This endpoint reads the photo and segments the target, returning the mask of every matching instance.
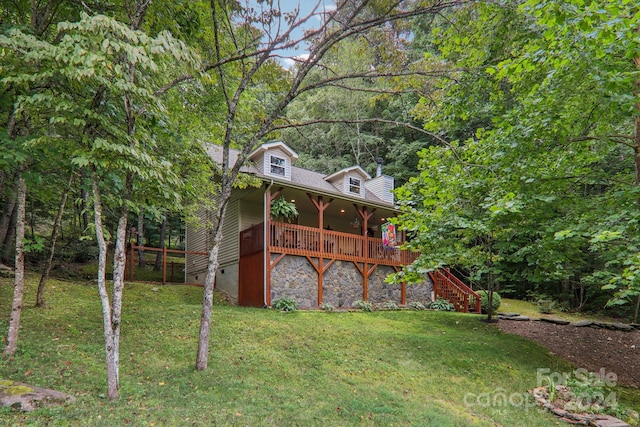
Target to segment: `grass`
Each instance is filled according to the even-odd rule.
[[[154,251],[146,250],[143,255],[145,266],[139,266],[138,251],[134,252],[134,277],[136,281],[161,283],[163,276],[162,264],[159,270],[155,271],[155,266],[156,256],[158,252]],[[170,253],[167,257],[166,279],[168,283],[183,283],[185,278],[185,257]],[[79,266],[83,277],[94,278],[97,274],[98,265],[96,260]],[[113,267],[113,260],[112,256],[108,256],[106,267],[106,274],[109,279],[112,277]],[[126,277],[129,278],[130,259],[129,259],[131,251],[127,251]]]
[[[588,320],[594,320],[614,323],[619,322],[622,320],[603,316],[597,316],[592,314],[588,314],[576,312],[564,312],[554,308],[550,314],[544,314],[539,311],[536,303],[526,301],[502,298],[498,313],[508,313],[506,312],[516,313],[533,318],[539,318],[543,317],[550,318],[554,318],[571,321]]]
[[[194,371],[202,289],[196,287],[129,284],[125,288],[121,346],[121,399],[113,404],[104,398],[106,386],[100,302],[94,284],[51,281],[46,293],[49,309],[33,309],[37,276],[29,276],[17,356],[14,361],[0,360],[0,377],[74,394],[79,401],[63,408],[50,408],[24,414],[0,408],[3,425],[146,425],[150,426],[179,425],[405,425],[478,426],[509,425],[547,426],[557,420],[535,407],[494,403],[482,404],[482,396],[512,398],[512,402],[520,402],[527,390],[536,386],[538,367],[564,372],[573,368],[535,343],[503,333],[472,315],[427,311],[349,312],[298,311],[293,313],[215,305],[208,371]],[[11,280],[0,278],[0,327],[6,331],[12,292]],[[629,404],[640,404],[640,396],[624,389]]]

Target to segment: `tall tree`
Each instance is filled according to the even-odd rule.
[[[477,200],[490,216],[507,215],[509,222],[499,225],[498,231],[514,230],[513,234],[506,233],[492,246],[503,251],[497,261],[502,279],[553,289],[572,282],[572,292],[588,291],[592,299],[601,294],[598,284],[612,280],[617,284],[634,282],[633,273],[624,279],[624,271],[635,264],[637,200],[634,135],[637,95],[635,86],[638,16],[637,5],[627,2],[572,1],[558,2],[527,1],[505,4],[479,3],[460,10],[435,31],[437,51],[432,59],[459,71],[454,81],[443,81],[434,102],[423,102],[419,108],[428,130],[440,129],[449,141],[461,140],[443,152],[431,153],[425,161],[425,173],[429,176],[455,159],[468,172],[459,189],[442,184],[460,198],[470,188],[494,181]],[[429,205],[411,206],[432,219],[439,205],[452,197],[442,192],[431,194]],[[421,201],[419,185],[413,184],[407,203]]]
[[[178,42],[167,33],[161,33],[152,38],[132,28],[140,25],[148,2],[137,2],[129,9],[132,25],[125,25],[113,19],[98,15],[92,17],[85,15],[79,22],[60,22],[57,27],[59,36],[51,44],[15,30],[0,38],[0,43],[21,66],[3,81],[25,87],[36,81],[45,89],[38,93],[20,98],[19,108],[41,122],[45,116],[49,126],[34,139],[34,144],[51,143],[61,147],[72,142],[74,150],[72,160],[75,167],[88,169],[93,183],[96,236],[100,248],[98,285],[103,311],[107,372],[108,398],[118,398],[119,380],[118,376],[120,323],[122,306],[125,236],[130,203],[135,193],[137,183],[152,182],[156,201],[163,200],[169,207],[178,204],[180,193],[171,189],[180,187],[180,181],[167,160],[167,153],[154,137],[152,123],[167,121],[162,105],[152,91],[169,70],[183,70],[182,65],[195,59],[184,44]],[[107,234],[103,229],[103,203],[118,212],[111,299],[107,293],[105,271]]]

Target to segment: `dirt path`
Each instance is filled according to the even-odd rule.
[[[640,387],[640,331],[628,332],[616,331],[587,327],[564,326],[538,321],[518,321],[500,320],[497,327],[508,333],[516,334],[534,340],[554,353],[572,362],[578,367],[587,369],[594,372],[599,372],[601,368],[605,368],[606,372],[614,372],[618,377],[618,383],[622,385]]]

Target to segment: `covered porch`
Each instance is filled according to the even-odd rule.
[[[240,232],[240,262],[239,301],[241,305],[270,306],[272,299],[288,296],[296,299],[301,306],[308,308],[320,307],[324,302],[337,306],[349,306],[356,300],[367,300],[380,303],[391,301],[403,306],[409,300],[424,300],[430,297],[430,282],[421,288],[412,285],[407,296],[407,284],[395,285],[387,284],[383,279],[417,259],[417,253],[383,245],[381,225],[396,213],[391,206],[373,206],[364,202],[360,205],[352,200],[332,199],[326,200],[326,196],[292,191],[292,189],[265,192],[265,221]],[[271,203],[276,197],[284,197],[288,200],[294,200],[299,211],[298,223],[290,223],[273,219],[269,215]],[[256,283],[264,283],[264,289],[257,289]],[[404,239],[400,233],[399,242]]]

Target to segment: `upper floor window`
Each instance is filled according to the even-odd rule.
[[[271,155],[270,158],[270,170],[271,174],[283,176],[284,178],[285,174],[285,170],[286,160],[283,158],[277,156]]]
[[[353,194],[357,194],[360,195],[361,193],[361,180],[356,178],[350,177],[349,178],[349,192]]]

